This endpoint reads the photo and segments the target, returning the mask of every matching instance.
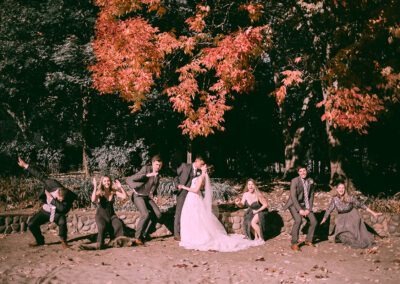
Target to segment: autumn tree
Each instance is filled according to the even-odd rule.
[[[102,93],[118,93],[123,99],[132,102],[132,110],[137,112],[153,88],[159,89],[168,96],[174,110],[183,114],[184,118],[180,126],[182,133],[193,139],[197,136],[207,136],[217,130],[223,130],[224,114],[230,107],[229,102],[236,94],[245,93],[253,88],[255,80],[253,73],[255,63],[260,60],[260,55],[271,46],[269,25],[252,25],[248,11],[242,7],[246,2],[240,3],[229,1],[188,1],[185,8],[191,11],[180,16],[161,1],[119,1],[95,1],[100,8],[100,12],[96,26],[96,38],[93,43],[97,63],[92,66],[94,87]],[[237,21],[237,17],[247,20]],[[175,25],[165,24],[169,21]]]
[[[396,44],[398,40],[398,20],[394,11],[399,11],[399,1],[322,1],[310,3],[303,1],[285,1],[280,5],[275,1],[269,1],[264,9],[271,13],[264,13],[271,23],[274,34],[275,55],[271,60],[274,64],[277,76],[277,88],[274,94],[280,107],[284,106],[288,93],[301,96],[304,102],[298,106],[299,110],[318,112],[315,108],[315,104],[306,105],[310,94],[320,102],[316,106],[321,108],[329,149],[331,180],[335,178],[349,178],[345,163],[346,157],[346,145],[342,145],[340,137],[350,130],[365,135],[370,124],[378,119],[379,115],[385,108],[385,99],[392,101],[396,98],[398,91],[395,81],[399,67]],[[292,143],[299,142],[299,136],[295,130]],[[351,188],[352,180],[348,179]],[[299,88],[304,90],[299,93]]]

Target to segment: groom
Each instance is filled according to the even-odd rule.
[[[299,232],[302,221],[302,218],[309,218],[310,224],[305,242],[303,244],[310,246],[314,246],[313,242],[312,244],[315,229],[317,224],[317,221],[312,211],[314,198],[313,181],[311,178],[307,178],[307,170],[305,166],[298,166],[298,172],[299,176],[293,179],[292,179],[290,187],[290,195],[284,209],[289,209],[290,212],[294,220],[294,224],[292,230],[291,249],[295,251],[299,251],[300,249],[298,241],[299,237]]]
[[[196,156],[194,163],[183,163],[178,167],[177,172],[177,176],[175,179],[176,188],[177,192],[177,199],[176,210],[174,220],[174,239],[180,242],[180,222],[182,209],[188,192],[187,190],[182,190],[181,187],[182,186],[190,187],[193,178],[201,174],[201,167],[205,164],[204,159],[200,156]]]

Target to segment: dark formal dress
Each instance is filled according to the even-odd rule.
[[[253,240],[254,236],[251,231],[251,222],[253,219],[254,215],[253,210],[257,210],[262,207],[262,204],[258,201],[256,201],[249,205],[246,199],[245,204],[245,206],[248,207],[248,208],[245,213],[243,224],[244,224],[244,231],[247,238]],[[265,242],[266,230],[267,227],[266,222],[266,217],[268,213],[267,209],[264,210],[258,213],[259,219],[259,223],[261,235],[261,237]]]
[[[325,213],[324,218],[328,218],[329,214],[336,208],[338,214],[335,220],[335,242],[343,243],[343,244],[351,246],[353,248],[366,248],[371,247],[374,243],[374,238],[372,234],[368,231],[356,208],[366,209],[366,206],[362,204],[354,197],[350,197],[349,202],[344,202],[338,197],[334,197],[331,201],[329,206]]]
[[[113,239],[113,238],[123,236],[123,226],[122,222],[115,213],[114,208],[115,196],[114,194],[110,202],[105,196],[99,196],[99,202],[95,217],[96,222],[98,229],[98,242],[99,246],[103,246],[104,244],[105,233],[108,231],[110,234],[110,238]]]

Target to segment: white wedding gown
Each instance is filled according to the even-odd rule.
[[[207,251],[211,250],[225,252],[233,252],[264,244],[264,242],[245,239],[243,235],[233,234],[235,235],[228,235],[225,229],[216,216],[212,212],[211,204],[212,202],[212,191],[208,176],[206,176],[205,194],[204,199],[200,193],[188,192],[188,193],[183,206],[181,216],[181,241],[179,245],[187,249],[191,249],[203,251]],[[194,178],[191,185],[193,189],[198,179],[198,178]]]

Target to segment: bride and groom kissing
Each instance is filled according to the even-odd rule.
[[[193,249],[203,251],[213,251],[230,252],[242,250],[254,246],[262,245],[264,242],[260,240],[253,240],[245,239],[243,235],[228,235],[224,227],[212,211],[212,200],[213,192],[207,167],[202,156],[196,156],[194,163],[183,163],[177,170],[177,176],[174,181],[177,185],[177,202],[174,223],[174,239],[179,241],[179,245],[187,249]]]

